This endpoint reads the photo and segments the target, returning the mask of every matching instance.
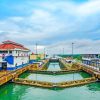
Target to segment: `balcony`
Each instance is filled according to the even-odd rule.
[[[97,57],[91,58],[92,57],[85,58],[87,57],[82,57],[82,60],[91,60],[89,61],[94,60],[100,60],[100,58],[95,58]]]

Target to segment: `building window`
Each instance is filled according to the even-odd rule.
[[[96,58],[99,58],[99,56],[100,55],[96,54]]]
[[[12,54],[12,51],[9,51],[10,54]]]
[[[5,54],[3,54],[2,57],[3,61],[5,57]]]
[[[0,53],[8,53],[8,51],[0,51]]]
[[[14,65],[17,66],[17,63]]]
[[[22,66],[24,64],[22,61]]]

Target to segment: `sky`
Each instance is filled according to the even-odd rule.
[[[38,52],[43,53],[45,47],[46,52],[52,54],[71,54],[72,50],[72,45],[70,44],[74,43],[74,53],[78,54],[87,53],[100,53],[100,0],[0,0],[0,44],[3,41],[7,40],[11,40],[22,44],[29,48],[32,52],[35,52],[35,45],[37,42],[38,46]]]

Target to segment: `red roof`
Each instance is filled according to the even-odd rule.
[[[25,48],[23,45],[16,43],[12,41],[7,40],[7,41],[2,42],[2,44],[0,44],[0,50],[7,50],[10,49],[8,50],[17,49],[28,50],[30,49]]]

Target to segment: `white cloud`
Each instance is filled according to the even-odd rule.
[[[79,9],[77,11],[78,13],[77,14],[81,16],[90,16],[92,14],[96,14],[94,13],[100,12],[100,0],[93,0],[89,1],[83,4],[76,8]]]
[[[59,53],[63,54],[63,47],[64,49],[64,53],[67,54],[71,54],[72,52],[72,42],[74,42],[74,53],[77,54],[83,54],[87,53],[85,54],[92,53],[100,53],[100,48],[99,50],[100,46],[100,40],[92,41],[94,40],[89,39],[85,39],[77,40],[79,39],[75,39],[73,40],[69,40],[61,42],[48,46],[47,49],[50,53],[51,54],[59,54]]]
[[[42,40],[43,39],[52,37],[52,36],[60,34],[59,31],[63,29],[65,26],[57,20],[55,16],[54,16],[50,13],[46,11],[42,10],[34,10],[31,16],[25,17],[13,17],[6,19],[8,20],[2,21],[0,23],[0,28],[1,26],[0,30],[6,32],[7,32],[7,36],[10,37],[18,39],[29,39],[40,40],[38,39]]]

